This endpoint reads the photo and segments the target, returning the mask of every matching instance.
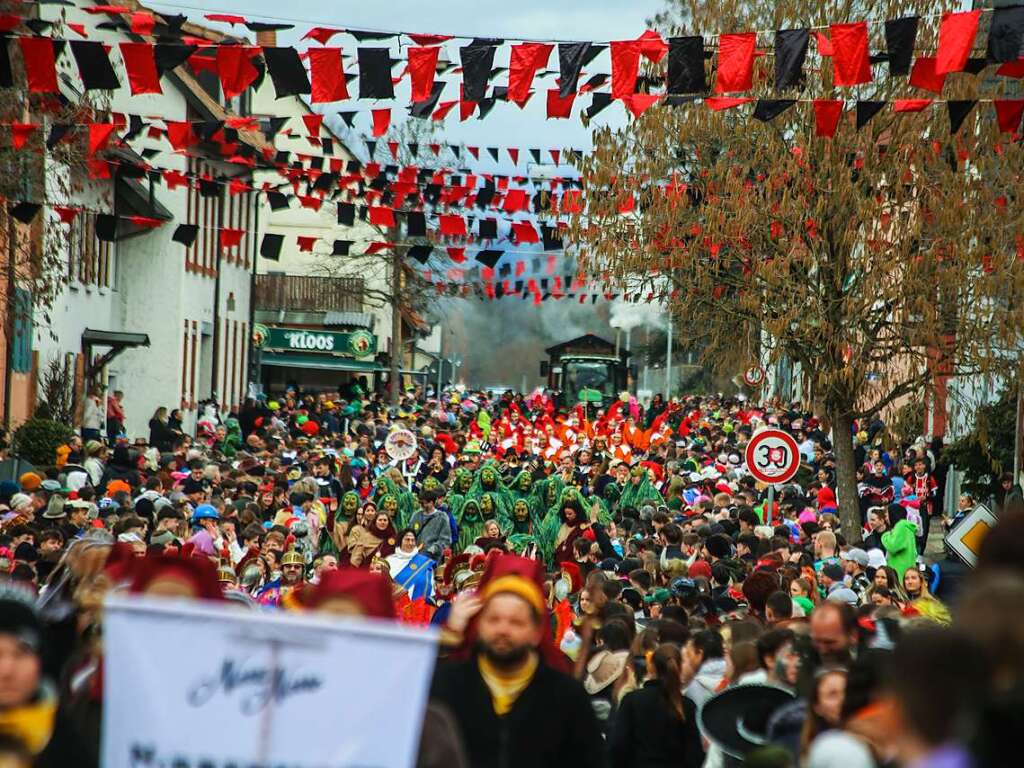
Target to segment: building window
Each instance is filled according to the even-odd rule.
[[[112,285],[112,269],[113,243],[99,240],[96,235],[95,226],[95,214],[83,214],[75,218],[71,226],[69,242],[69,253],[68,272],[69,280],[76,280],[83,284],[106,288]]]

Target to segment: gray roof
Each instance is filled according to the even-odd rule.
[[[331,311],[327,311],[323,321],[324,326],[344,326],[364,328],[372,330],[374,323],[374,317],[370,313],[349,311],[345,312]]]

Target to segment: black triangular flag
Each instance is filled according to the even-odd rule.
[[[913,16],[886,21],[884,27],[889,63],[889,75],[908,75],[910,71],[918,25],[918,17]]]
[[[956,134],[959,130],[968,115],[976,104],[976,100],[951,100],[947,102],[947,107],[951,134]]]
[[[592,118],[612,103],[612,97],[610,93],[594,92],[591,104],[584,112],[587,118]]]
[[[475,260],[489,268],[493,269],[505,252],[501,250],[480,250],[475,256]]]
[[[410,116],[415,118],[426,119],[430,117],[434,110],[445,85],[444,81],[434,81],[429,99],[418,102],[414,102],[410,108]]]
[[[338,114],[350,129],[354,126],[354,118],[358,113],[355,111],[339,111]]]
[[[185,63],[192,54],[197,50],[197,46],[172,43],[157,43],[154,47],[154,59],[157,71],[161,76],[167,72]]]
[[[1024,43],[1024,6],[1019,5],[994,9],[988,40],[987,55],[988,61],[1003,63],[1015,61],[1022,55],[1022,43]]]
[[[389,99],[394,98],[394,91],[391,74],[392,63],[389,48],[358,48],[359,83],[359,99]]]
[[[337,224],[344,226],[354,226],[355,218],[355,205],[351,203],[339,203],[337,207]]]
[[[72,54],[77,64],[85,90],[111,90],[119,88],[120,84],[103,44],[97,41],[87,41],[71,40],[70,45]],[[6,39],[2,42],[6,45]]]
[[[423,212],[410,211],[406,213],[407,237],[426,237],[426,218]]]
[[[272,211],[276,211],[289,208],[289,199],[285,194],[278,191],[268,190],[266,193],[267,201]]]
[[[75,126],[71,124],[58,123],[54,123],[51,127],[46,143],[47,149],[53,149],[70,131],[74,130]]]
[[[334,256],[345,256],[349,255],[349,250],[354,241],[335,239],[333,243],[332,254]]]
[[[976,75],[983,71],[989,64],[986,58],[982,57],[969,57],[964,65],[963,72],[974,75]]]
[[[260,256],[271,261],[279,261],[279,259],[284,239],[284,235],[278,234],[265,233],[262,240],[260,248]]]
[[[704,57],[704,36],[688,36],[669,38],[669,50],[667,90],[668,94],[680,94],[701,93],[707,90]]]
[[[408,250],[407,255],[422,264],[426,264],[431,256],[433,249],[433,247],[429,245],[413,245]]]
[[[867,124],[887,103],[883,101],[859,100],[856,106],[856,129],[859,130]]]
[[[291,47],[263,47],[263,54],[276,94],[277,99],[294,95],[311,93],[311,85],[305,67],[300,59],[297,51]]]
[[[499,162],[499,151],[497,147],[487,147],[487,151],[492,157],[495,162]]]
[[[334,139],[327,137],[320,137],[321,149],[324,155],[329,157],[334,155]]]
[[[789,87],[802,86],[804,79],[803,68],[809,41],[809,29],[788,29],[775,32],[775,91],[780,91]]]
[[[103,242],[115,242],[117,233],[118,221],[117,216],[110,214],[97,214],[95,217],[95,232],[97,239]]]
[[[478,102],[478,108],[477,115],[480,120],[484,119],[494,107],[496,103],[495,98],[487,98]]]
[[[360,41],[388,39],[397,35],[395,32],[386,32],[348,29],[346,32],[357,40]]]
[[[285,123],[289,120],[289,116],[280,116],[267,118],[263,126],[263,133],[267,138],[268,140],[272,140],[283,127]]]
[[[489,218],[487,219],[481,219],[478,223],[478,236],[482,239],[487,239],[492,240],[497,238],[497,219]]]
[[[789,99],[769,100],[761,99],[757,101],[753,115],[754,118],[762,122],[767,122],[773,120],[796,103],[794,99]]]
[[[559,86],[560,98],[565,99],[576,91],[579,77],[592,45],[588,42],[576,42],[574,43],[561,43],[558,47],[560,74]]]
[[[486,98],[486,90],[492,67],[496,49],[492,44],[473,44],[459,48],[463,70],[463,98],[468,101],[481,102]]]
[[[13,74],[9,52],[9,38],[5,36],[0,41],[0,87],[9,88],[14,86]]]
[[[194,224],[179,224],[172,237],[172,241],[182,244],[187,248],[192,246],[196,240],[199,228]]]
[[[38,213],[41,207],[39,204],[23,201],[15,204],[9,207],[9,214],[18,221],[26,225],[31,223]]]
[[[564,241],[561,235],[558,227],[554,227],[542,225],[541,230],[543,241],[543,249],[547,251],[563,250],[564,246]]]
[[[248,21],[244,24],[249,30],[255,33],[258,32],[283,31],[295,28],[293,24],[272,23]]]
[[[533,159],[534,163],[540,164],[540,148],[530,148],[529,150],[530,154]]]

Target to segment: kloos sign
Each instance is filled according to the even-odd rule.
[[[335,338],[333,334],[321,334],[302,331],[284,333],[285,337],[288,341],[289,349],[304,350],[333,351],[335,347]]]

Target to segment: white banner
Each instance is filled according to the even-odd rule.
[[[109,598],[104,619],[104,714],[101,764],[113,768],[408,768],[415,765],[421,724],[436,652],[436,633],[373,620],[352,620],[279,613],[250,613],[222,605],[131,597]]]

